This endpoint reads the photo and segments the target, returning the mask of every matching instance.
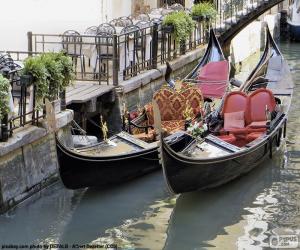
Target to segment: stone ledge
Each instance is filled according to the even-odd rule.
[[[55,126],[56,130],[57,130],[65,126],[70,123],[73,119],[74,115],[74,111],[69,109],[66,109],[66,110],[59,112],[61,113],[55,114],[56,123],[55,121]],[[47,130],[48,132],[48,127],[47,120],[45,119],[41,121],[40,126]]]
[[[57,114],[56,115],[56,129],[59,129],[64,127],[70,123],[73,119],[74,115],[74,111],[69,109],[67,109]]]
[[[5,155],[9,153],[10,152],[29,144],[40,139],[41,138],[47,135],[47,126],[45,121],[44,119],[41,123],[43,127],[38,127],[30,125],[24,127],[16,130],[15,132],[14,130],[13,136],[6,142],[1,142],[0,145],[0,157]],[[59,129],[65,126],[70,123],[73,119],[73,110],[66,110],[56,114],[56,128]]]
[[[35,141],[46,135],[47,133],[46,129],[30,125],[23,128],[21,128],[15,131],[14,132],[13,136],[6,142],[1,142],[0,145],[0,157],[5,155],[10,152],[22,147]]]
[[[140,74],[139,75],[128,80],[120,83],[119,86],[124,94],[132,91],[143,86],[148,84],[154,80],[155,80],[164,76],[166,69],[166,65],[161,65],[156,69],[152,69]],[[202,46],[198,48],[196,48],[196,49],[186,53],[185,55],[182,55],[175,59],[169,62],[171,66],[174,71],[175,71],[196,60],[200,58],[204,53],[206,47]]]

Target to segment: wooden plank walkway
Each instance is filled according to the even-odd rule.
[[[66,93],[66,104],[68,105],[74,103],[85,103],[91,100],[111,91],[114,89],[114,85],[101,85],[100,86],[98,82],[75,82],[73,85],[68,87]]]

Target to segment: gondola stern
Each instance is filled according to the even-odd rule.
[[[267,44],[271,45],[271,47],[275,50],[278,55],[282,56],[282,54],[274,40],[268,25],[266,22],[266,34]]]

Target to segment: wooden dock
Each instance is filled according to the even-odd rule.
[[[84,81],[86,82],[76,82],[71,86],[68,87],[66,93],[66,103],[67,105],[74,104],[82,104],[88,102],[113,90],[115,86],[111,85],[99,85],[99,82],[90,82]]]

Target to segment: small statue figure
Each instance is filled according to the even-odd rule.
[[[107,138],[108,133],[108,129],[107,124],[105,121],[103,124],[103,120],[102,115],[100,116],[101,126],[103,137],[103,139],[106,143],[108,140],[108,136]]]
[[[186,107],[184,111],[183,112],[183,116],[185,119],[186,120],[192,120],[192,118],[194,114],[193,109],[190,104],[188,100],[186,102]]]

